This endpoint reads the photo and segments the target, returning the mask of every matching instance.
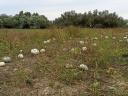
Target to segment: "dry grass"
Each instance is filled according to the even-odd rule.
[[[0,96],[37,96],[35,95],[42,96],[128,96],[128,77],[126,73],[128,72],[128,57],[123,57],[124,55],[128,55],[128,42],[122,38],[128,34],[128,29],[123,29],[119,28],[115,29],[83,29],[79,28],[69,27],[70,28],[58,29],[54,28],[50,29],[40,30],[31,29],[33,30],[9,29],[0,29],[0,57],[7,56],[11,56],[13,60],[11,64],[8,64],[4,67],[0,67]],[[37,49],[46,48],[46,53],[40,54],[36,56],[32,56],[29,51],[33,48],[39,48]],[[25,57],[24,60],[19,60],[17,57],[20,49],[22,49]],[[80,70],[78,67],[82,63],[87,65],[90,69],[87,71]],[[51,95],[47,95],[44,93],[45,87],[47,90],[47,87],[51,87],[50,88]],[[44,44],[42,41],[50,39],[52,41],[48,44]],[[73,68],[65,68],[66,64],[71,64]],[[87,51],[80,50],[85,46],[87,47]],[[82,40],[86,42],[83,45],[78,42]],[[73,53],[71,50],[73,47],[75,50]],[[106,36],[110,37],[107,39],[104,37]],[[115,35],[116,39],[112,39]],[[95,43],[98,45],[94,46],[94,44]],[[96,36],[99,39],[95,39]],[[54,37],[57,40],[53,40]]]

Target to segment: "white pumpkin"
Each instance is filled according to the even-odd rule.
[[[24,51],[22,50],[18,51],[21,53]]]
[[[11,57],[6,56],[2,58],[3,62],[8,63],[10,63],[12,61],[11,58]]]
[[[47,41],[43,41],[45,45],[47,42]]]
[[[92,38],[95,40],[98,40],[98,38],[96,37]]]
[[[87,50],[87,47],[82,47],[82,50],[85,51]]]
[[[107,39],[110,37],[106,36],[104,37]]]
[[[0,67],[1,67],[5,66],[5,62],[0,62]]]
[[[79,43],[83,45],[84,43],[84,41],[79,41]]]
[[[18,58],[21,59],[25,58],[24,57],[24,55],[22,54],[18,54]]]
[[[48,41],[47,39],[47,43],[50,43],[51,42],[50,38]]]
[[[46,50],[45,49],[41,49],[40,52],[40,53],[44,53]]]
[[[91,44],[94,46],[97,46],[97,44],[95,43]]]
[[[50,43],[51,42],[50,38],[49,40],[44,41],[44,44]]]
[[[73,48],[72,47],[71,52],[74,52],[75,50],[75,48]]]
[[[88,66],[84,64],[80,64],[79,68],[83,70],[88,70]]]
[[[39,50],[35,48],[33,49],[31,49],[31,54],[36,55],[40,54],[39,53]]]
[[[112,39],[116,39],[116,37],[112,37]]]
[[[126,35],[125,37],[122,38],[127,39]]]

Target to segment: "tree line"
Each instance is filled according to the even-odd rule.
[[[118,16],[115,12],[110,14],[108,10],[101,11],[95,10],[93,11],[86,12],[82,14],[83,13],[77,13],[74,11],[68,11],[62,14],[61,15],[61,16],[52,21],[48,20],[44,15],[39,15],[38,13],[34,13],[32,14],[29,12],[25,12],[21,11],[17,14],[13,16],[10,16],[5,14],[1,14],[0,17],[0,28],[22,28],[20,29],[27,28],[46,28],[52,26],[62,27],[71,26],[87,27],[92,28],[107,28],[120,27],[124,27],[128,26],[128,20],[124,20],[123,18]]]
[[[9,16],[5,14],[0,15],[0,28],[22,28],[20,29],[27,28],[44,28],[48,27],[49,23],[49,20],[44,15],[40,15],[37,13],[35,13],[31,14],[30,12],[26,12],[20,11],[19,14],[14,15],[16,16]]]

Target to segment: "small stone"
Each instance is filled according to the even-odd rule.
[[[66,48],[63,48],[63,51],[66,51]]]
[[[65,87],[61,88],[60,92],[60,96],[79,96],[79,92],[78,89],[70,87],[66,86],[68,87]]]
[[[55,82],[54,84],[54,88],[59,89],[63,87],[63,86],[64,85],[59,82]]]
[[[13,70],[14,72],[18,70],[19,69],[15,68]]]
[[[54,42],[56,39],[57,38],[53,38]]]
[[[55,90],[50,87],[46,87],[43,92],[43,96],[53,96],[55,94]]]

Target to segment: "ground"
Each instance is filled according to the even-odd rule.
[[[128,74],[127,76],[128,70],[128,29],[123,28],[107,29],[89,29],[83,28],[70,27],[62,29],[53,28],[41,30],[42,29],[0,29],[0,61],[2,61],[2,57],[6,56],[10,56],[12,58],[12,62],[8,63],[4,66],[0,68],[0,96],[128,96]],[[40,50],[43,48],[47,51],[45,53],[41,53],[37,55],[32,55],[30,51],[32,48],[36,48]],[[79,68],[80,64],[84,64],[88,66],[88,70],[83,70]],[[17,56],[20,52],[23,49],[24,59],[19,59]],[[47,40],[50,40],[50,42],[46,44],[43,43]],[[88,50],[82,50],[82,47],[86,47]],[[79,43],[82,41],[83,43]]]

